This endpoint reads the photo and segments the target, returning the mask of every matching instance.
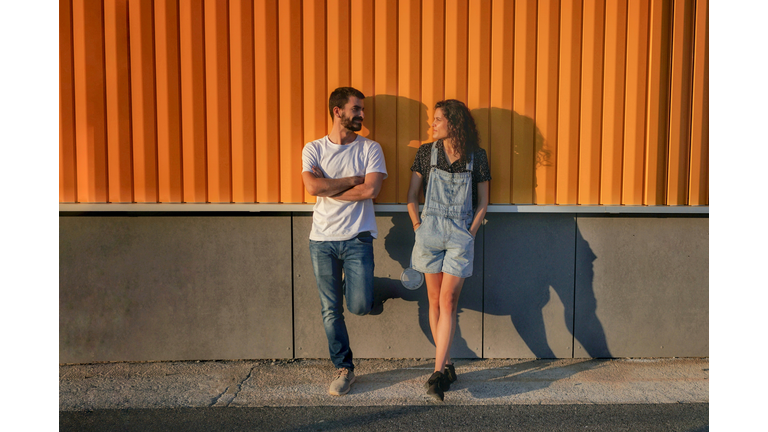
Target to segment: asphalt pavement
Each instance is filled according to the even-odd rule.
[[[356,381],[348,395],[331,397],[326,391],[335,370],[328,359],[118,363],[59,365],[59,430],[432,430],[451,427],[457,430],[708,430],[709,400],[709,359],[568,359],[548,360],[510,359],[455,360],[458,377],[442,403],[426,396],[423,385],[432,371],[432,359],[356,359]]]

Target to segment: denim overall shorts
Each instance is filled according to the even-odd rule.
[[[474,248],[474,238],[469,230],[473,218],[472,205],[472,171],[474,155],[467,164],[467,172],[459,173],[450,173],[436,168],[438,151],[437,146],[433,143],[431,151],[431,168],[425,196],[425,202],[422,213],[421,224],[416,231],[411,263],[414,269],[423,273],[433,274],[442,272],[463,278],[471,276],[473,272]]]

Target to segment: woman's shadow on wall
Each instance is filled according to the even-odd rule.
[[[475,276],[483,277],[484,299],[478,311],[488,315],[509,317],[510,322],[530,351],[538,359],[570,358],[575,354],[574,344],[577,340],[590,358],[611,358],[603,328],[596,314],[597,305],[593,288],[593,263],[597,257],[581,234],[572,216],[527,214],[490,214],[493,222],[483,227],[483,268],[475,268]],[[495,129],[492,133],[494,141],[509,139],[512,153],[518,160],[512,165],[516,187],[536,193],[536,167],[551,162],[545,139],[533,120],[509,110],[491,108],[472,110],[479,129],[488,127],[488,120],[492,119]],[[384,300],[397,298],[418,303],[419,326],[429,341],[434,344],[429,326],[428,303],[425,286],[413,291],[405,289],[398,279],[376,277],[375,282],[377,299]],[[409,267],[414,238],[411,221],[407,213],[395,213],[392,217],[392,227],[383,239],[388,256],[404,269]],[[551,290],[557,295],[563,307],[565,325],[572,339],[570,352],[564,353],[560,348],[553,350],[545,329],[544,308],[550,301]],[[472,353],[461,334],[461,313],[466,306],[460,300],[457,327],[451,353]],[[411,110],[426,114],[426,105],[408,98],[381,95],[375,97],[409,106]],[[429,123],[416,127],[410,142],[423,141]],[[530,178],[529,185],[518,179]],[[487,357],[499,357],[490,353],[483,353]],[[488,149],[488,143],[481,143],[482,147]],[[492,331],[486,327],[484,333]]]

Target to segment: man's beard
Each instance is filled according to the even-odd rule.
[[[356,132],[361,130],[362,126],[362,121],[363,121],[362,117],[354,117],[350,118],[345,116],[342,113],[341,120],[341,125],[347,129]]]

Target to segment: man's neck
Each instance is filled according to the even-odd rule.
[[[340,124],[336,123],[329,134],[329,140],[335,144],[344,145],[348,144],[352,142],[356,139],[357,135],[356,133],[347,129]]]

